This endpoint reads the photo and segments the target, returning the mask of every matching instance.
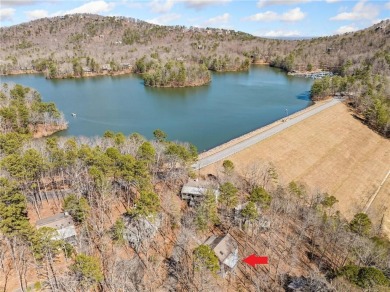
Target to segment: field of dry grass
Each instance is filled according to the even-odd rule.
[[[280,183],[285,184],[293,180],[302,182],[312,191],[320,190],[335,196],[339,201],[337,208],[349,219],[357,212],[362,211],[369,199],[375,192],[390,168],[390,141],[382,137],[354,118],[351,111],[343,104],[338,104],[287,129],[253,146],[233,155],[228,158],[234,163],[238,172],[242,174],[249,165],[256,161],[272,162],[278,171]],[[367,212],[378,226],[382,220],[384,224],[383,229],[387,231],[390,237],[390,182],[386,181]],[[203,174],[214,173],[221,167],[222,161],[201,169]]]

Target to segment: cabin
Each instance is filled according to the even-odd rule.
[[[219,195],[219,191],[218,189],[213,182],[205,181],[191,181],[184,185],[183,186],[181,192],[181,198],[182,200],[186,200],[188,202],[189,206],[194,206],[201,202],[208,191],[213,193],[217,201]]]
[[[44,227],[48,227],[56,229],[59,234],[52,239],[58,240],[61,239],[73,244],[75,244],[77,235],[74,223],[72,218],[67,211],[63,213],[59,213],[55,215],[41,219],[36,222],[36,228],[38,229]]]
[[[209,246],[213,250],[219,261],[220,267],[220,273],[223,277],[230,271],[234,269],[237,264],[239,258],[238,255],[238,244],[234,238],[228,233],[226,235],[218,237],[214,235],[208,238],[204,244]]]

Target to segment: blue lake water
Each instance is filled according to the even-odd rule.
[[[305,108],[311,104],[309,91],[313,80],[289,76],[280,70],[264,66],[252,66],[249,72],[219,73],[212,73],[212,81],[209,85],[193,88],[153,88],[145,87],[141,78],[135,75],[58,80],[46,80],[43,75],[25,75],[1,76],[1,82],[14,82],[37,89],[41,94],[44,101],[53,101],[64,114],[69,122],[69,129],[56,134],[62,136],[89,136],[102,135],[106,130],[119,131],[127,135],[136,131],[148,138],[153,138],[152,132],[158,128],[166,132],[170,140],[188,141],[197,146],[200,152],[209,149],[281,118]],[[76,113],[77,117],[73,118],[70,113]]]

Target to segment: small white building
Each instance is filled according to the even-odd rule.
[[[102,70],[105,71],[111,71],[111,65],[109,64],[105,64],[103,65],[102,66]]]
[[[86,66],[85,66],[81,69],[83,69],[83,72],[88,73],[92,72],[92,69],[90,67]]]

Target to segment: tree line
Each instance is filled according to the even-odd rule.
[[[335,96],[341,98],[346,98],[348,102],[370,127],[377,131],[385,137],[389,137],[390,133],[390,86],[388,78],[381,70],[372,65],[379,59],[390,69],[390,54],[379,54],[373,59],[361,64],[355,65],[350,61],[346,61],[344,65],[341,67],[339,75],[316,80],[313,85],[311,90],[311,94],[314,100],[322,99],[329,96]]]
[[[67,124],[62,113],[57,108],[55,104],[51,102],[43,102],[40,95],[36,90],[17,84],[10,84],[5,83],[1,84],[0,97],[0,133],[9,133],[32,134],[38,130],[39,125],[45,127],[62,128],[66,127]]]

